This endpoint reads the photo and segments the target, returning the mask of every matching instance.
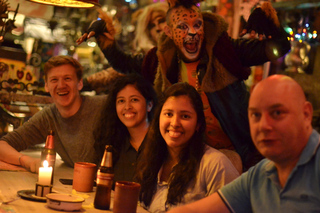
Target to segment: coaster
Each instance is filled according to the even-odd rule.
[[[40,202],[46,202],[46,197],[40,197],[35,195],[35,190],[21,190],[16,193],[22,198],[28,200]]]

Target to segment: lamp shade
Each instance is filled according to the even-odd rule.
[[[91,8],[95,6],[101,7],[100,3],[99,5],[99,0],[27,0],[36,3],[44,4],[49,5],[63,7],[81,8]]]

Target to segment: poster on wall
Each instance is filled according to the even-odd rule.
[[[32,90],[33,90],[39,86],[37,79],[39,79],[40,72],[40,68],[26,65],[24,62],[12,59],[0,58],[0,90],[3,91],[12,92],[17,93],[32,94]]]

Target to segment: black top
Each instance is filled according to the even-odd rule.
[[[141,152],[143,141],[139,148],[138,152],[136,151],[130,143],[129,140],[126,140],[124,145],[121,150],[120,155],[118,160],[114,166],[114,183],[117,181],[133,181],[134,174],[135,170],[136,162],[138,155]]]

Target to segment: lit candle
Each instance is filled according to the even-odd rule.
[[[48,167],[48,162],[46,160],[43,162],[43,166],[45,167],[40,167],[39,170],[38,183],[42,185],[50,185],[51,181],[52,171],[52,167]]]

